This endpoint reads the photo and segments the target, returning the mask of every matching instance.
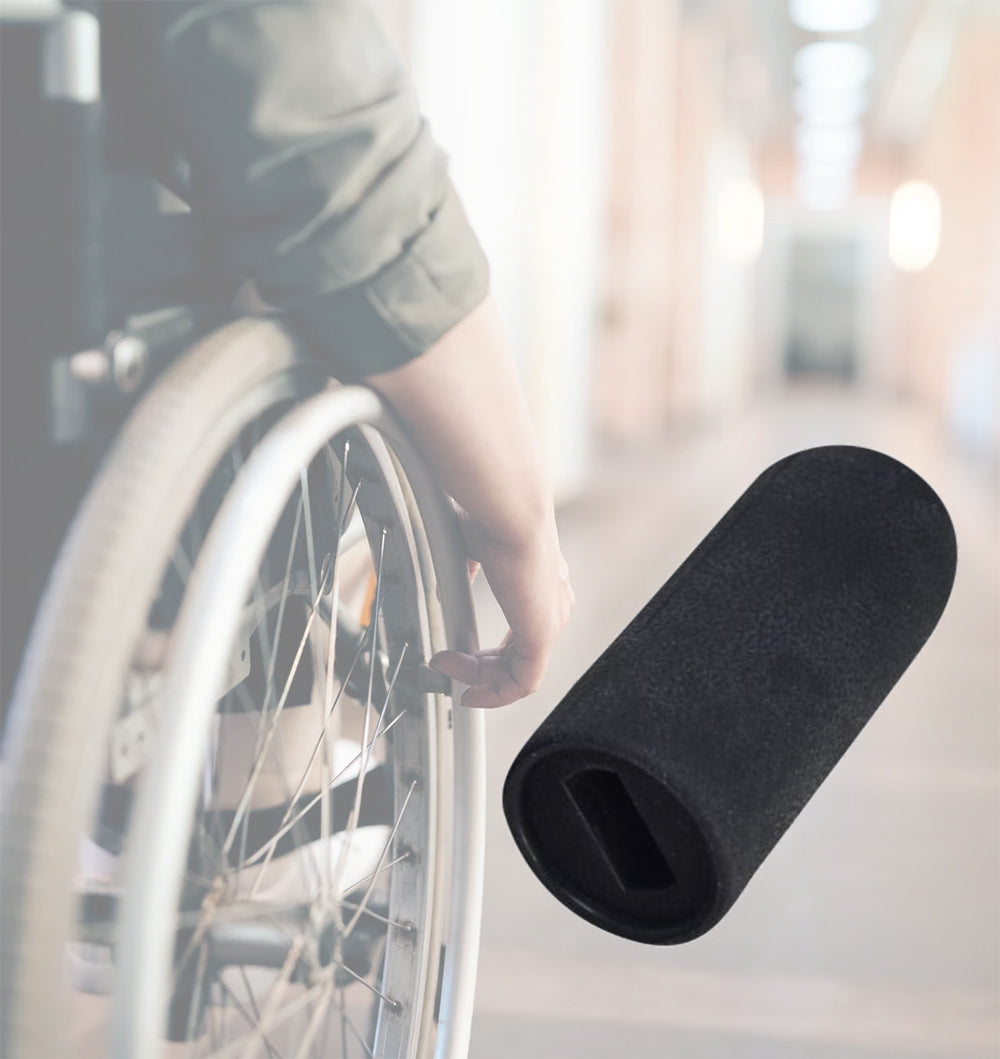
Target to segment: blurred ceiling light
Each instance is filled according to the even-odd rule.
[[[838,90],[846,91],[863,86],[871,75],[873,63],[871,53],[859,44],[848,41],[818,41],[806,45],[797,52],[793,60],[796,75],[803,84],[813,89]]]
[[[891,261],[901,270],[910,272],[922,270],[931,264],[937,254],[940,242],[941,210],[940,198],[936,190],[928,182],[910,181],[899,186],[893,194],[890,203],[889,226],[889,253]]]
[[[852,174],[850,170],[825,172],[819,171],[800,171],[797,176],[796,189],[800,202],[809,209],[817,211],[825,211],[840,208],[849,200],[853,186]]]
[[[850,186],[855,174],[855,167],[853,163],[823,164],[811,163],[804,163],[800,161],[797,171],[797,176],[800,181],[809,181],[818,184],[842,185]]]
[[[849,123],[857,120],[864,114],[868,101],[866,92],[860,87],[848,89],[844,91],[817,90],[801,84],[795,91],[793,98],[794,111],[806,121],[813,124],[836,124]]]
[[[803,162],[830,165],[846,164],[854,162],[861,153],[862,143],[861,127],[854,125],[801,125],[796,134],[796,147],[799,157]]]
[[[790,18],[795,25],[806,31],[822,33],[837,33],[858,31],[867,27],[873,22],[879,11],[879,0],[790,0],[789,7]]]
[[[763,242],[765,212],[763,195],[757,184],[748,179],[738,179],[730,182],[721,189],[716,206],[716,233],[722,255],[733,264],[744,265],[752,263],[760,254]]]

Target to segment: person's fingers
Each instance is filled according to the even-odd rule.
[[[549,651],[547,646],[531,651],[520,649],[517,641],[509,634],[501,649],[501,656],[516,685],[521,689],[522,696],[533,693],[539,686],[546,670]]]
[[[471,688],[465,692],[461,700],[463,707],[473,709],[493,709],[512,704],[525,696],[512,682],[504,688],[478,687]]]
[[[527,696],[537,689],[545,669],[546,656],[534,657],[519,652],[511,642],[509,633],[502,647],[482,650],[475,655],[451,650],[441,651],[431,659],[430,666],[469,687],[462,697],[462,705],[474,708],[492,708],[512,703]]]
[[[471,686],[479,682],[480,661],[478,656],[454,650],[443,650],[432,657],[429,662],[430,667],[457,681]]]
[[[498,653],[482,660],[480,668],[481,680],[465,692],[462,699],[462,705],[471,708],[490,709],[511,704],[525,697],[530,691],[520,684],[503,655]]]

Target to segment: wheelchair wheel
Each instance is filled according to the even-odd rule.
[[[471,1014],[481,865],[481,731],[472,715],[452,715],[424,661],[444,643],[469,646],[475,630],[451,513],[372,393],[326,388],[316,370],[298,361],[288,336],[272,323],[242,321],[201,344],[137,408],[74,526],[43,606],[17,691],[4,773],[3,910],[5,1054],[461,1055]],[[67,952],[82,945],[110,953],[111,996],[92,998],[61,988]],[[126,885],[78,896],[71,885],[81,834],[115,854]],[[321,443],[305,430],[307,410],[323,406],[328,429]],[[276,446],[295,455],[294,473],[274,466]],[[68,1019],[52,1017],[60,992],[72,1003]],[[192,650],[208,650],[209,661],[191,665]]]

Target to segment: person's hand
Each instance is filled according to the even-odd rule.
[[[473,655],[451,650],[441,651],[430,660],[431,667],[468,686],[461,703],[467,707],[490,708],[508,705],[536,691],[543,676],[554,644],[565,626],[575,602],[567,567],[559,546],[554,517],[548,513],[541,525],[524,534],[520,541],[501,542],[492,537],[463,512],[459,514],[470,560],[481,567],[510,627],[500,646],[479,651]]]
[[[566,623],[574,601],[557,536],[551,488],[543,468],[531,420],[506,346],[495,304],[488,298],[425,352],[396,369],[369,377],[367,382],[387,399],[423,452],[443,491],[457,503],[469,558],[480,564],[511,629],[500,645],[471,655],[453,651],[441,652],[430,661],[441,672],[469,686],[461,702],[469,707],[494,707],[512,703],[538,688],[554,643]]]

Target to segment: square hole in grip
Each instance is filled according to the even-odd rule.
[[[564,786],[571,800],[583,818],[594,840],[623,889],[649,891],[664,890],[674,885],[676,878],[633,798],[617,773],[607,769],[584,769],[565,778]]]

